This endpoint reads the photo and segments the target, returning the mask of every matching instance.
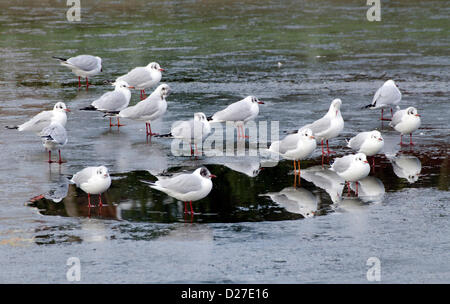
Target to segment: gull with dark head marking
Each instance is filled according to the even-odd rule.
[[[53,122],[57,122],[64,127],[67,121],[67,117],[66,113],[70,111],[66,106],[64,102],[57,102],[51,111],[43,111],[36,115],[32,118],[26,122],[18,126],[8,126],[5,128],[12,129],[18,129],[18,131],[31,132],[38,134],[46,127],[50,125]]]
[[[91,207],[90,200],[90,194],[99,194],[99,206],[102,206],[101,194],[106,191],[110,187],[111,183],[111,179],[108,170],[105,166],[100,166],[98,167],[88,167],[78,172],[74,175],[70,181],[80,188],[88,194],[88,204],[89,208]]]
[[[352,149],[359,153],[363,153],[367,156],[372,156],[380,152],[384,145],[384,140],[379,131],[374,130],[367,132],[362,132],[358,134],[354,137],[349,140],[347,146]],[[373,157],[372,162],[372,167],[374,167],[375,158]]]
[[[416,108],[412,107],[408,107],[407,109],[401,110],[396,111],[389,125],[395,129],[396,131],[400,132],[401,136],[400,145],[402,146],[408,144],[403,144],[402,140],[402,136],[406,134],[410,134],[410,141],[409,145],[414,145],[412,141],[412,133],[419,128],[421,124],[421,120]]]
[[[342,104],[341,99],[334,99],[331,103],[328,111],[326,115],[310,124],[304,126],[302,129],[307,128],[311,129],[317,141],[317,142],[321,142],[322,148],[322,155],[325,155],[324,148],[324,140],[326,140],[327,150],[327,154],[335,153],[329,150],[328,141],[330,139],[337,137],[344,128],[344,121],[341,114],[340,108]]]
[[[265,104],[257,98],[253,96],[248,96],[241,100],[231,104],[224,109],[215,113],[215,114],[208,118],[209,121],[213,123],[220,122],[226,122],[228,121],[236,123],[238,130],[238,138],[248,138],[248,136],[245,136],[245,132],[243,127],[245,123],[256,118],[259,113],[259,104]]]
[[[336,158],[330,169],[336,172],[340,177],[344,179],[347,183],[348,190],[350,189],[349,182],[356,182],[356,195],[358,195],[358,181],[364,178],[369,174],[370,170],[370,166],[368,162],[364,153],[353,154],[344,156],[339,158]]]
[[[192,206],[193,201],[201,200],[209,194],[213,185],[211,179],[215,177],[206,167],[200,167],[192,173],[183,173],[175,175],[171,177],[157,176],[158,180],[153,183],[148,183],[151,188],[161,191],[172,197],[185,203],[185,213],[187,213],[187,202],[190,202],[191,215],[194,214]]]
[[[381,113],[381,120],[391,120],[383,118],[384,107],[390,107],[392,117],[392,107],[396,106],[401,100],[402,96],[400,91],[393,80],[387,80],[376,92],[374,96],[371,104],[364,107],[364,108],[368,108],[375,109],[381,108],[382,112]]]
[[[159,64],[155,62],[150,62],[147,66],[143,67],[136,67],[126,74],[121,76],[116,79],[116,82],[121,80],[126,81],[129,85],[134,87],[137,89],[141,90],[141,100],[146,98],[145,93],[145,89],[150,88],[158,84],[163,76],[161,72],[165,70],[161,68]]]
[[[86,77],[86,89],[89,86],[88,77],[96,75],[102,71],[102,60],[99,56],[85,55],[77,55],[79,56],[72,57],[68,59],[53,56],[53,58],[60,60],[60,64],[67,67],[71,69],[72,71],[78,78],[79,87],[81,87],[81,77]]]
[[[93,101],[90,106],[81,109],[79,110],[94,111],[98,111],[109,114],[118,113],[122,110],[126,108],[129,104],[131,97],[131,93],[129,89],[134,87],[128,85],[125,81],[117,81],[115,84],[115,89],[102,95],[101,97]],[[117,118],[117,125],[112,124],[110,116],[110,127],[115,126],[124,126],[120,124],[119,118]]]
[[[51,151],[57,149],[58,149],[59,158],[58,163],[61,164],[64,162],[61,158],[60,148],[66,144],[68,140],[67,135],[66,129],[58,122],[52,122],[49,126],[43,129],[40,133],[40,138],[41,136],[43,146],[47,149],[49,154],[49,158],[48,163],[54,163],[51,159]]]
[[[170,89],[169,85],[165,84],[160,84],[155,90],[152,94],[145,99],[133,106],[131,106],[120,111],[117,118],[127,118],[140,121],[145,121],[146,127],[146,132],[147,136],[159,135],[156,133],[152,133],[151,128],[151,122],[158,119],[164,115],[167,109],[167,105],[166,98],[170,93]]]

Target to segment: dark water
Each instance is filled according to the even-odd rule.
[[[83,3],[82,23],[70,23],[65,19],[66,5],[58,1],[41,2],[22,1],[19,6],[0,4],[0,112],[4,126],[17,124],[63,100],[72,110],[67,125],[69,143],[61,150],[68,163],[61,165],[45,163],[47,156],[36,135],[1,129],[0,204],[0,282],[66,282],[67,258],[74,256],[82,261],[82,282],[322,282],[330,283],[366,282],[366,261],[371,256],[381,260],[382,282],[449,282],[449,170],[448,71],[448,9],[444,1],[399,1],[382,5],[382,22],[371,23],[366,20],[366,8],[361,1],[331,1],[327,2],[279,1],[153,1],[101,2]],[[251,94],[264,100],[258,120],[279,121],[280,132],[295,129],[322,116],[333,98],[341,98],[345,128],[342,136],[330,142],[338,156],[347,154],[344,141],[358,132],[378,128],[386,141],[383,153],[377,156],[375,170],[361,187],[360,197],[347,196],[347,190],[322,168],[319,147],[310,160],[302,161],[302,184],[295,187],[291,161],[271,163],[260,157],[177,157],[172,155],[169,141],[162,139],[145,140],[144,124],[126,120],[124,128],[110,130],[102,115],[77,111],[111,88],[102,82],[151,61],[157,61],[166,69],[161,80],[172,87],[167,114],[153,126],[156,132],[166,132],[174,121],[189,118],[199,110],[211,115],[217,108]],[[422,126],[414,135],[415,147],[400,149],[398,134],[379,120],[379,111],[358,110],[370,102],[375,90],[389,78],[395,79],[404,95],[400,107],[415,106],[422,116]],[[195,169],[203,164],[218,177],[208,198],[194,203],[195,216],[183,215],[184,204],[146,186],[145,181],[154,181],[156,173]],[[112,173],[112,187],[102,196],[108,206],[87,209],[87,195],[67,182],[67,178],[85,166],[105,164]],[[77,90],[77,79],[50,57],[94,54],[103,57],[104,73],[91,79],[94,85],[87,90]],[[131,104],[138,102],[139,96],[134,92]]]

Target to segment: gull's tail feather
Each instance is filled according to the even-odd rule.
[[[6,129],[19,129],[19,126],[5,126]]]
[[[57,59],[63,61],[67,61],[67,59],[60,57],[52,56],[52,58]]]
[[[107,112],[102,116],[105,117],[116,117],[119,113],[121,111],[109,111],[111,112]]]
[[[209,116],[208,118],[207,116],[207,121],[212,121],[213,120],[213,116]]]
[[[96,107],[95,107],[91,105],[87,106],[89,107],[82,108],[79,110],[90,111],[95,111],[97,110]]]

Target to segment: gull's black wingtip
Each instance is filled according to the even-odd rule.
[[[60,57],[52,56],[52,58],[57,59],[63,61],[67,61],[67,59]]]
[[[85,111],[93,111],[97,110],[94,106],[90,105],[90,106],[84,108],[80,108],[80,110]]]
[[[17,129],[20,127],[16,126],[5,126],[6,129]]]

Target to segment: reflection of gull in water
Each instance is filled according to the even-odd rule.
[[[101,242],[106,240],[107,239],[105,226],[102,220],[88,219],[82,219],[81,224],[82,235],[82,239],[87,242]]]
[[[372,202],[377,202],[377,203],[382,201],[385,193],[385,188],[381,180],[373,176],[369,176],[365,178],[358,181],[359,185],[359,196],[363,202],[367,203]],[[351,189],[355,191],[356,189],[355,184],[353,181],[350,185]]]
[[[224,165],[234,171],[236,171],[244,174],[250,177],[256,177],[259,173],[261,171],[260,164],[259,160],[253,159],[245,159],[237,161],[232,162],[232,161],[224,163]]]
[[[404,178],[408,180],[408,182],[412,184],[418,180],[421,170],[421,164],[420,160],[416,157],[411,155],[400,155],[390,159],[392,164],[394,172],[399,178]]]
[[[359,212],[364,210],[364,209],[369,205],[364,203],[362,199],[358,197],[348,197],[344,196],[341,198],[336,202],[334,202],[335,204],[334,208],[336,211],[349,212]]]
[[[319,165],[317,166],[311,167],[303,170],[302,177],[309,182],[311,182],[316,186],[325,190],[330,196],[332,201],[336,203],[341,195],[344,187],[344,180],[333,171],[328,168],[324,169]]]
[[[315,212],[317,211],[318,199],[315,195],[306,189],[302,188],[287,187],[279,192],[273,192],[265,194],[261,194],[261,196],[268,196],[274,202],[278,204],[289,212],[293,213],[300,214],[305,217],[310,217],[314,216]]]
[[[56,203],[58,203],[62,201],[67,195],[69,188],[69,183],[68,179],[62,177],[59,184],[53,186],[49,191],[44,194],[42,194],[32,198],[30,201],[35,201],[43,198],[51,200]]]

